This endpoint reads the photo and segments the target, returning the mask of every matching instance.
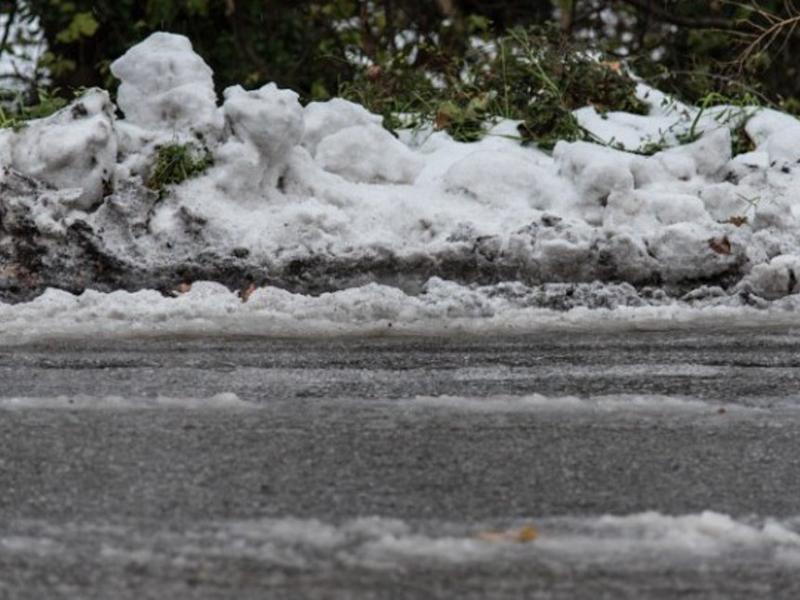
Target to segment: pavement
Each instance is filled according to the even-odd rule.
[[[800,541],[790,537],[800,530],[800,331],[766,330],[757,332],[644,332],[615,335],[583,333],[493,338],[362,338],[306,341],[256,338],[76,340],[0,349],[0,598],[519,598],[707,598],[798,597]],[[646,511],[681,517],[714,510],[759,533],[772,521],[783,523],[787,534],[752,543],[722,532],[711,550],[689,535],[676,541],[646,525],[596,530],[602,514],[630,517]],[[535,540],[517,540],[517,532],[530,525],[538,533]],[[235,402],[213,402],[217,394],[235,394]]]

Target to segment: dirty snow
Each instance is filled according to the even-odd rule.
[[[505,522],[469,523],[410,522],[391,518],[364,517],[336,523],[295,518],[219,521],[144,533],[123,524],[77,524],[57,525],[29,521],[15,524],[0,537],[0,557],[24,559],[52,559],[77,546],[88,549],[97,563],[152,565],[169,564],[179,567],[207,566],[211,560],[240,560],[274,569],[312,570],[329,569],[445,569],[453,565],[524,565],[526,569],[580,569],[600,566],[618,572],[657,570],[666,568],[687,569],[720,566],[729,561],[746,561],[796,569],[800,555],[800,538],[797,519],[752,518],[739,520],[718,512],[708,511],[675,516],[649,512],[620,516],[599,516],[521,519]],[[532,540],[520,541],[520,530],[534,531]]]
[[[252,92],[232,86],[218,102],[211,70],[183,36],[157,32],[111,64],[111,71],[120,81],[116,115],[107,93],[93,89],[57,114],[0,136],[3,241],[0,245],[0,289],[7,299],[30,298],[51,286],[73,291],[157,288],[160,292],[202,279],[218,280],[230,288],[261,287],[247,305],[212,284],[201,284],[184,297],[172,299],[155,292],[70,295],[52,290],[28,306],[0,307],[2,339],[53,332],[68,334],[90,325],[98,331],[154,332],[162,329],[309,333],[376,330],[391,322],[403,331],[509,330],[580,326],[588,322],[722,322],[736,314],[737,322],[792,321],[800,266],[800,121],[770,109],[719,106],[700,111],[641,84],[638,94],[653,106],[649,116],[578,110],[580,123],[608,145],[560,142],[551,155],[513,140],[515,123],[499,121],[483,141],[465,145],[436,130],[402,131],[397,138],[381,128],[379,117],[341,98],[302,106],[296,94],[269,84]],[[160,145],[188,142],[209,152],[215,163],[205,174],[173,186],[160,199],[144,188]],[[756,149],[732,157],[732,132],[743,126]],[[654,143],[664,147],[650,157],[637,152]],[[679,144],[679,137],[696,133],[694,142]]]
[[[219,284],[207,282],[195,283],[188,292],[169,298],[156,291],[102,293],[90,290],[78,295],[51,288],[30,303],[0,304],[0,344],[7,345],[48,339],[98,335],[106,337],[178,335],[253,335],[311,337],[331,335],[407,335],[520,334],[569,330],[618,331],[670,328],[790,327],[797,324],[796,310],[800,309],[800,295],[789,296],[764,308],[743,305],[720,291],[699,295],[698,303],[667,301],[650,305],[637,296],[625,296],[634,288],[617,290],[618,296],[606,296],[607,288],[558,286],[551,290],[514,284],[474,288],[440,280],[430,280],[421,294],[409,295],[396,287],[374,284],[316,296],[292,293],[278,288],[257,288],[244,304],[240,296]],[[571,295],[576,305],[563,310],[563,301]],[[605,303],[594,307],[591,303],[598,298]]]

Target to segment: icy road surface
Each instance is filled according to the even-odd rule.
[[[493,338],[371,338],[295,341],[251,338],[44,342],[0,351],[0,598],[520,598],[796,598],[800,592],[800,332],[783,329],[744,334],[644,332],[615,335],[567,334]]]

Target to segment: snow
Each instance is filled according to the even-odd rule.
[[[121,81],[117,95],[118,106],[125,115],[128,122],[146,129],[186,130],[191,129],[205,133],[221,129],[221,116],[218,110],[212,70],[199,55],[193,52],[191,42],[182,35],[159,32],[153,34],[110,65],[111,73]]]
[[[800,167],[800,122],[786,114],[754,107],[690,107],[642,84],[638,94],[652,105],[651,115],[599,114],[591,107],[576,111],[582,125],[615,147],[585,142],[559,142],[551,155],[513,140],[515,122],[499,121],[479,143],[458,143],[439,130],[400,131],[397,138],[380,127],[381,117],[341,98],[302,106],[296,94],[269,84],[257,90],[229,87],[218,103],[210,69],[183,36],[157,32],[110,65],[121,83],[116,101],[125,118],[116,118],[107,93],[94,89],[53,116],[0,135],[6,246],[0,280],[37,269],[32,285],[83,289],[114,268],[120,270],[103,289],[177,286],[189,272],[188,282],[217,277],[230,287],[268,284],[246,305],[226,290],[197,282],[191,293],[174,300],[153,292],[69,295],[51,290],[29,306],[3,307],[2,337],[44,335],[36,324],[24,331],[18,323],[38,310],[56,335],[91,327],[107,331],[153,332],[172,318],[171,331],[199,329],[298,333],[382,329],[388,320],[406,332],[433,326],[434,331],[558,327],[601,321],[715,322],[721,313],[746,315],[738,322],[784,322],[795,303],[800,242]],[[213,157],[213,167],[157,196],[143,188],[160,145],[185,142]],[[21,249],[28,222],[35,225],[41,260],[31,266]],[[731,130],[743,124],[756,150],[731,157]],[[525,298],[540,298],[529,306],[509,300],[506,291],[516,284]],[[72,325],[48,310],[51,302],[74,315]],[[642,145],[657,142],[664,148],[650,157],[640,153]],[[616,313],[580,313],[579,307],[614,308]],[[679,134],[697,133],[693,143],[678,144]],[[120,318],[112,316],[113,305],[126,306]],[[752,306],[769,306],[766,313],[751,314]],[[651,302],[661,293],[670,301]]]
[[[214,410],[249,409],[253,407],[252,403],[244,402],[232,393],[221,393],[208,397],[163,397],[165,396],[136,398],[116,396],[92,396],[88,395],[40,397],[0,397],[0,410],[146,410],[167,409],[190,410]]]
[[[107,93],[100,90],[90,90],[70,106],[45,119],[32,122],[7,140],[10,153],[9,166],[58,189],[78,189],[77,197],[69,201],[76,207],[87,209],[103,198],[105,188],[110,186],[114,176],[117,151],[117,140],[113,127],[114,122],[113,107]]]
[[[376,183],[413,184],[424,166],[424,162],[387,131],[376,125],[356,125],[341,130],[323,138],[317,146],[315,158],[319,165],[328,172],[337,174],[352,182]]]
[[[520,283],[475,288],[435,279],[428,282],[420,294],[410,295],[395,287],[371,283],[364,286],[313,296],[293,293],[277,288],[258,288],[244,304],[238,295],[219,284],[198,282],[188,292],[172,298],[155,291],[101,293],[89,290],[78,296],[51,288],[30,303],[0,304],[0,345],[10,345],[42,340],[88,336],[119,337],[132,336],[252,335],[312,337],[338,335],[410,335],[527,334],[555,331],[593,331],[602,332],[672,328],[694,329],[735,326],[739,327],[796,326],[796,312],[800,307],[800,295],[787,296],[764,309],[728,297],[722,290],[709,288],[695,292],[696,300],[672,301],[656,294],[650,299],[637,295],[631,286],[608,287],[592,286],[555,286],[551,288],[528,288]],[[566,298],[574,298],[572,308],[564,304]]]
[[[374,125],[380,127],[383,119],[378,115],[374,115],[359,105],[340,98],[335,98],[325,102],[311,102],[304,109],[303,117],[305,125],[305,132],[301,143],[310,153],[315,154],[317,146],[323,139],[349,127]]]
[[[255,91],[246,91],[240,86],[230,87],[224,91],[225,101],[223,107],[226,120],[235,135],[241,142],[251,145],[258,155],[258,161],[253,166],[254,185],[258,188],[274,188],[282,171],[285,167],[290,150],[299,144],[304,132],[303,111],[296,93],[286,90],[279,90],[275,84],[268,84]],[[225,164],[236,168],[236,156],[230,155],[228,147],[224,147],[220,156]]]
[[[154,570],[168,565],[185,569],[206,568],[216,560],[243,560],[267,570],[282,569],[320,573],[346,569],[410,572],[420,568],[434,572],[457,565],[524,569],[532,573],[562,573],[601,568],[606,573],[638,573],[729,568],[734,564],[791,570],[797,566],[800,546],[796,519],[755,518],[739,519],[710,510],[680,515],[647,512],[622,515],[517,519],[501,522],[415,522],[374,516],[349,519],[337,523],[292,517],[196,522],[183,527],[141,531],[128,523],[47,523],[31,519],[15,523],[0,538],[0,557],[8,561],[36,558],[57,560],[71,547],[93,548],[97,563],[152,566]],[[520,532],[526,529],[536,531],[534,539],[522,539]]]
[[[413,408],[428,408],[461,412],[513,413],[524,412],[551,413],[587,413],[599,415],[606,413],[624,413],[628,415],[654,415],[662,418],[665,414],[689,414],[693,415],[716,414],[722,405],[695,399],[667,396],[629,394],[600,396],[585,398],[570,396],[557,397],[535,394],[524,396],[495,396],[478,398],[458,396],[445,396],[419,397],[406,401],[406,405]],[[708,371],[702,368],[693,368],[687,364],[682,370],[679,365],[669,371],[674,375],[683,374],[697,376],[708,375]],[[758,410],[739,406],[732,407],[725,406],[725,411],[744,412]],[[582,372],[578,369],[573,372],[574,376],[580,376]],[[625,374],[634,375],[636,371],[627,370]],[[652,373],[654,368],[648,364],[648,373]]]

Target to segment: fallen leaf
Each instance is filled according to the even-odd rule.
[[[536,540],[539,536],[539,532],[532,525],[528,525],[516,530],[502,531],[492,531],[482,532],[477,535],[478,539],[490,542],[509,542],[528,543]]]
[[[731,216],[725,223],[731,224],[737,227],[741,227],[743,225],[748,223],[748,216]]]
[[[452,121],[452,116],[448,113],[444,111],[440,110],[436,114],[434,122],[434,126],[436,130],[444,130],[449,126]]]
[[[720,238],[713,238],[709,240],[709,246],[715,253],[727,255],[731,254],[732,248],[731,243],[727,236],[724,236]]]
[[[182,282],[177,286],[176,291],[177,293],[182,294],[188,293],[191,289],[191,283],[186,282]]]
[[[257,288],[256,283],[250,283],[246,288],[242,289],[239,293],[240,298],[243,303],[247,302],[252,294]]]

